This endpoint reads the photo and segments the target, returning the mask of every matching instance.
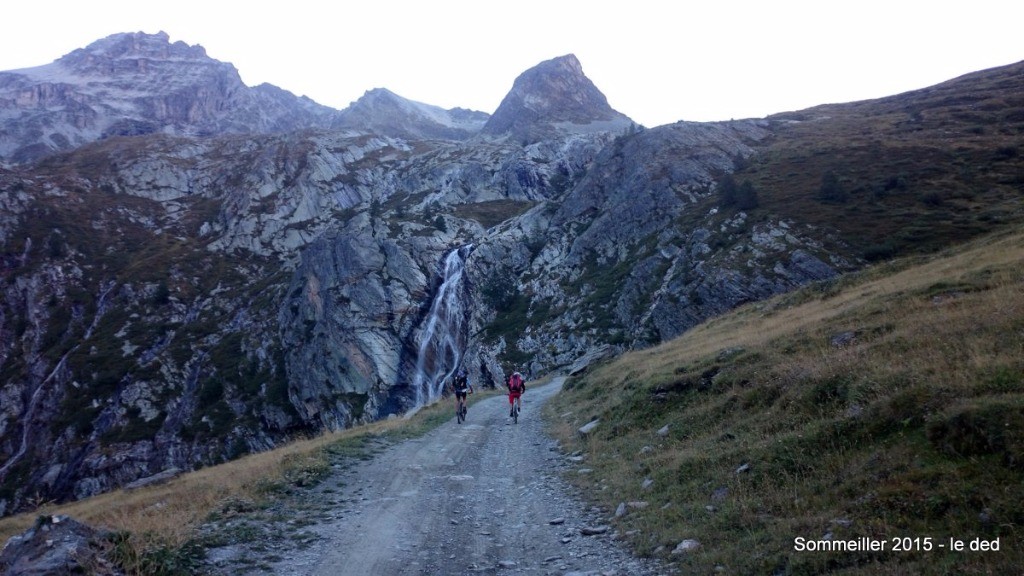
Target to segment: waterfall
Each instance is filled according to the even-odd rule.
[[[463,275],[465,260],[472,249],[471,244],[452,251],[445,257],[442,280],[420,332],[413,386],[415,393],[416,406],[421,406],[437,399],[441,396],[446,379],[460,366],[466,343],[464,290]]]
[[[102,291],[98,297],[96,313],[90,325],[78,343],[62,356],[52,371],[40,383],[33,392],[23,415],[20,419],[22,423],[22,430],[20,447],[0,468],[0,479],[5,477],[9,469],[21,459],[28,450],[33,422],[36,418],[36,412],[44,394],[44,389],[48,382],[58,380],[60,375],[64,371],[69,357],[78,350],[82,343],[89,339],[108,309],[106,298],[117,285],[116,281],[109,281],[101,286]]]

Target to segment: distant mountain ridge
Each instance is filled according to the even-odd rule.
[[[405,99],[384,88],[378,88],[368,91],[359,99],[340,112],[332,122],[331,127],[335,129],[349,129],[411,139],[430,139],[463,140],[477,134],[489,118],[488,114],[459,108],[448,110],[435,106]]]
[[[0,73],[0,163],[23,164],[103,138],[157,133],[201,137],[231,134],[272,134],[306,129],[343,130],[408,139],[437,139],[459,141],[478,136],[536,141],[553,135],[581,132],[622,132],[634,123],[609,107],[603,94],[587,79],[578,60],[572,54],[544,62],[521,75],[494,115],[460,108],[446,109],[405,99],[384,88],[374,88],[343,110],[333,109],[269,84],[247,87],[234,66],[209,57],[202,46],[170,41],[167,33],[148,34],[139,32],[114,34],[68,54],[50,64]]]
[[[166,33],[154,34],[116,34],[97,41],[83,49],[76,50],[48,65],[0,73],[0,157],[17,163],[35,160],[52,153],[111,136],[157,133],[200,136],[219,134],[280,132],[326,125],[338,112],[269,85],[248,89],[233,66],[208,57],[203,47],[170,42]]]

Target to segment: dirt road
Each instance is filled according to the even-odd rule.
[[[541,404],[561,387],[561,380],[527,391],[519,424],[510,422],[506,396],[487,399],[471,407],[466,424],[450,421],[421,438],[391,446],[332,481],[337,488],[326,493],[335,504],[329,516],[305,527],[309,543],[304,549],[281,553],[252,572],[313,576],[419,574],[662,574],[656,566],[633,558],[617,544],[606,524],[609,514],[587,509],[558,476],[565,466],[565,456],[558,452],[554,441],[544,435],[539,417]]]

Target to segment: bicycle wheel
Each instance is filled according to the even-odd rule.
[[[464,418],[464,413],[461,407],[457,407],[456,414],[458,423],[460,424],[463,422]]]

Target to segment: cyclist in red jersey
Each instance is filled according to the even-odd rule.
[[[520,373],[516,371],[508,378],[507,385],[509,391],[510,417],[513,417],[513,410],[517,407],[521,409],[521,396],[525,391],[525,383],[524,379]]]

